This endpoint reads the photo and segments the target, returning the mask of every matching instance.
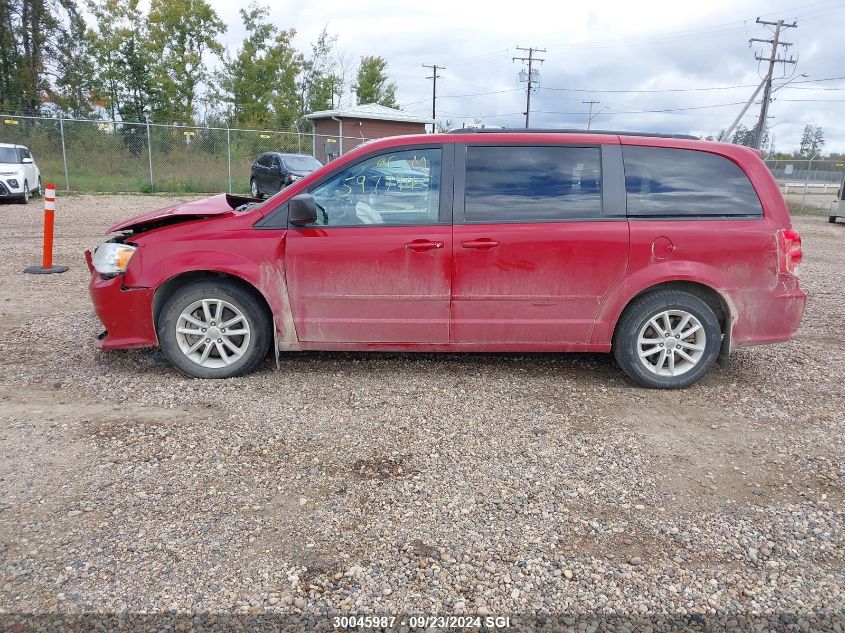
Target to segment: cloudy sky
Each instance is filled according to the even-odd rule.
[[[512,61],[518,46],[544,48],[540,87],[532,97],[531,127],[585,127],[589,100],[600,101],[593,128],[709,134],[728,126],[759,83],[765,69],[755,60],[755,54],[769,55],[768,46],[749,45],[749,37],[770,38],[772,33],[754,19],[798,21],[798,28],[785,30],[783,39],[794,44],[785,53],[799,59],[797,66],[776,66],[776,84],[794,80],[775,93],[768,120],[779,151],[797,148],[805,123],[823,126],[829,150],[845,152],[845,2],[841,0],[710,0],[706,2],[596,0],[592,2],[537,2],[511,5],[477,1],[320,0],[316,2],[272,2],[271,17],[280,28],[296,28],[299,48],[306,49],[325,25],[338,39],[337,46],[355,66],[361,55],[380,55],[387,58],[389,74],[398,86],[398,100],[404,110],[425,115],[431,113],[431,83],[421,63],[446,66],[438,83],[437,117],[462,124],[479,117],[489,125],[524,127],[525,90],[516,77],[524,65]],[[243,4],[226,0],[210,0],[229,27],[227,46],[234,52],[243,36],[237,9]],[[752,127],[759,112],[759,102],[751,107],[741,122]]]

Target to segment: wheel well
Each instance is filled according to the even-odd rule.
[[[180,274],[169,279],[156,290],[153,302],[153,323],[157,324],[160,311],[166,300],[177,291],[185,286],[198,281],[222,281],[239,287],[255,296],[263,307],[269,320],[272,321],[272,312],[263,294],[250,283],[236,276],[216,271],[193,271]]]
[[[728,304],[719,292],[708,286],[697,282],[679,280],[657,284],[645,289],[630,299],[621,313],[614,327],[614,334],[619,322],[632,303],[640,297],[659,290],[680,290],[693,295],[703,300],[714,312],[719,322],[721,330],[724,335],[730,335],[728,325],[731,313]],[[729,336],[725,336],[726,341]]]

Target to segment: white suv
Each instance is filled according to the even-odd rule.
[[[40,172],[28,148],[21,145],[0,143],[0,200],[9,199],[16,199],[25,204],[29,201],[30,196],[33,192],[40,194],[42,186]]]

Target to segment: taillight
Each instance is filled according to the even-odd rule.
[[[803,254],[800,234],[795,229],[779,229],[777,232],[778,256],[778,272],[797,276],[798,267],[801,263],[803,259]]]

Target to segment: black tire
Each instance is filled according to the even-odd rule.
[[[260,189],[255,178],[250,179],[250,192],[253,198],[261,198],[263,197]]]
[[[255,293],[234,284],[220,281],[199,281],[179,288],[166,300],[159,314],[156,324],[160,347],[175,368],[188,376],[206,379],[229,378],[244,375],[254,370],[265,358],[271,346],[272,338],[272,322],[264,305]],[[241,357],[225,367],[206,367],[195,362],[184,353],[180,347],[176,332],[178,317],[193,303],[204,299],[222,300],[237,308],[245,318],[249,326],[250,338],[246,350]]]
[[[20,203],[25,205],[28,204],[30,197],[30,192],[29,188],[28,181],[24,181],[24,186],[23,184],[24,191],[22,195],[20,196],[19,201]]]
[[[37,187],[36,195],[39,197],[43,197],[43,186],[41,177],[39,176],[38,180]]]
[[[837,217],[832,215],[830,217],[829,215],[828,222],[831,223],[836,223]]]
[[[678,290],[658,290],[638,298],[627,307],[617,325],[613,340],[613,352],[618,363],[625,373],[639,385],[650,388],[676,389],[690,386],[702,378],[717,360],[721,344],[721,329],[718,319],[710,306],[697,296]],[[697,363],[684,372],[676,376],[659,375],[646,368],[646,361],[640,360],[638,339],[640,331],[654,317],[667,310],[680,310],[692,315],[702,326],[705,338],[702,354]]]

